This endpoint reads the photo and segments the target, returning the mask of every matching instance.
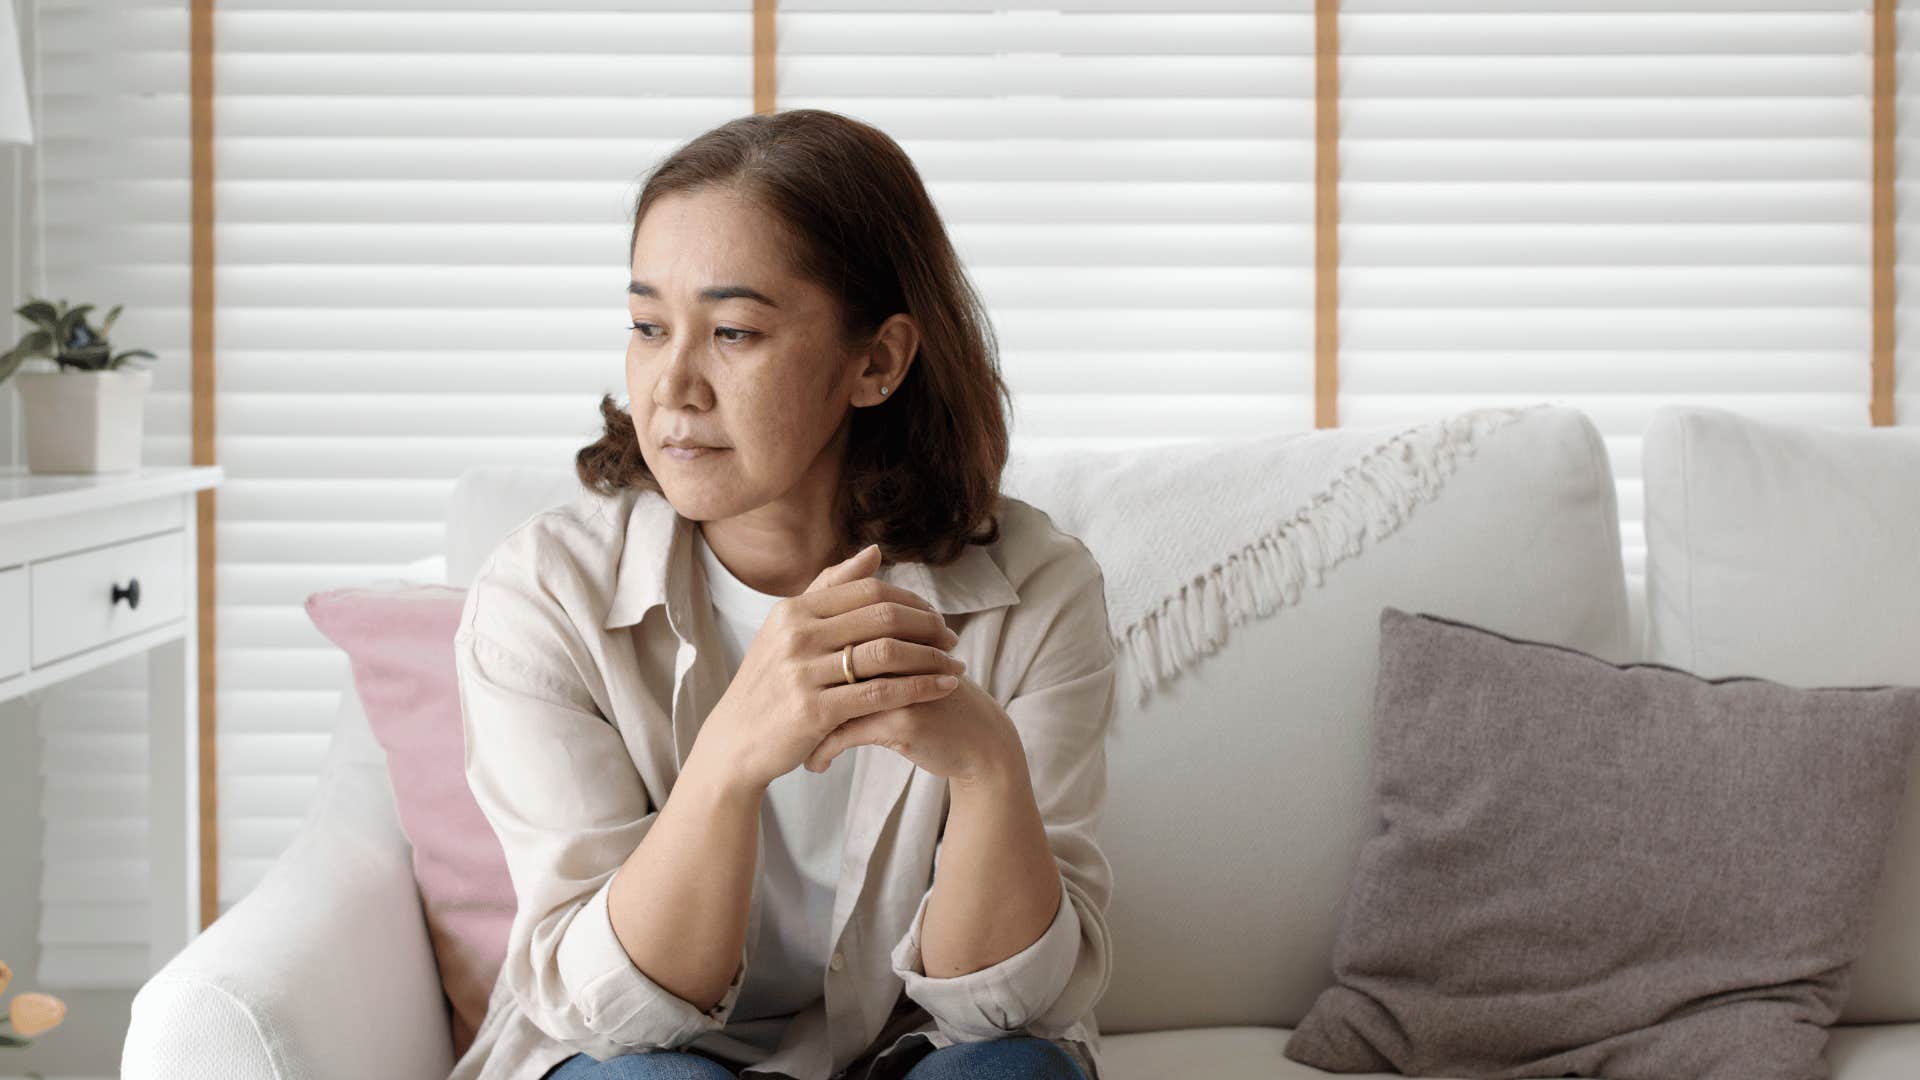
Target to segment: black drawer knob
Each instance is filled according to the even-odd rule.
[[[140,595],[140,588],[138,578],[133,577],[127,586],[113,585],[111,603],[117,604],[124,597],[127,601],[130,609],[137,609]]]

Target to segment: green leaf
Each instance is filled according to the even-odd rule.
[[[13,375],[24,362],[27,357],[22,349],[17,348],[0,355],[0,384],[4,382]]]
[[[43,300],[34,300],[15,309],[16,314],[51,332],[56,328],[58,314],[53,305]]]
[[[109,365],[114,368],[118,368],[124,362],[137,356],[152,359],[158,359],[155,354],[143,349],[135,349],[126,351],[113,358]]]
[[[54,352],[52,332],[47,330],[33,330],[23,337],[16,347],[24,351],[27,356],[41,356],[51,358]]]
[[[0,1047],[24,1047],[32,1045],[32,1040],[9,1035],[0,1034]]]
[[[100,336],[103,341],[107,338],[112,325],[125,305],[117,304],[106,315],[101,327]]]
[[[0,382],[12,375],[25,360],[33,358],[44,358],[51,357],[51,334],[44,330],[35,330],[26,335],[13,349],[4,354],[0,354]]]

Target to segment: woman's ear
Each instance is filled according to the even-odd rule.
[[[865,354],[866,363],[860,376],[860,391],[856,397],[856,404],[869,405],[878,404],[897,394],[917,355],[920,339],[919,328],[911,316],[901,313],[889,317],[880,327]]]

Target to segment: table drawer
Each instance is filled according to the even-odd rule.
[[[20,674],[28,668],[28,615],[27,570],[23,565],[0,570],[0,681]]]
[[[30,564],[33,662],[36,667],[181,618],[185,610],[183,587],[185,549],[184,530],[176,530]]]

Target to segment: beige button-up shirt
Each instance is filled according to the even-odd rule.
[[[712,1044],[728,1019],[750,966],[763,897],[756,883],[739,970],[720,1002],[708,1012],[660,987],[635,965],[613,932],[607,901],[611,879],[657,819],[706,716],[727,688],[718,627],[693,545],[695,527],[658,492],[629,489],[609,498],[590,492],[529,517],[490,552],[470,586],[454,643],[471,790],[502,843],[517,901],[505,958],[481,1028],[449,1080],[535,1080],[578,1051],[600,1060],[626,1053]],[[945,568],[914,562],[883,566],[875,575],[917,593],[941,612],[960,639],[951,651],[1011,718],[1024,743],[1034,793],[1060,874],[1062,897],[1055,920],[1032,945],[994,965],[949,979],[924,974],[918,939],[949,804],[948,782],[882,746],[857,746],[842,861],[829,934],[833,949],[820,1001],[797,1014],[771,1055],[740,1072],[815,1080],[897,1076],[907,1058],[891,1055],[917,1032],[937,1047],[1026,1033],[1055,1040],[1098,1080],[1099,1035],[1092,1011],[1108,985],[1112,951],[1105,913],[1111,892],[1111,869],[1095,838],[1107,791],[1105,741],[1114,713],[1117,646],[1108,629],[1102,572],[1087,548],[1023,500],[1004,498],[998,542],[974,546]]]

